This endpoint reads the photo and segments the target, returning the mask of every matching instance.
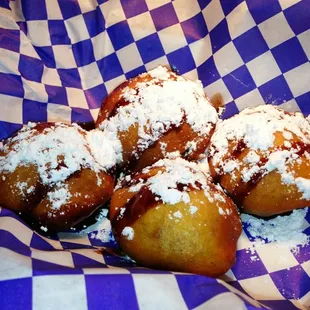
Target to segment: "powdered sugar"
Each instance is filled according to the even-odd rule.
[[[224,215],[226,214],[222,208],[219,208],[219,214]]]
[[[127,226],[123,229],[122,234],[127,240],[133,240],[134,236],[134,231],[132,227]]]
[[[303,178],[299,177],[295,179],[295,182],[299,191],[303,194],[302,197],[302,199],[310,200],[310,180]]]
[[[223,172],[228,173],[229,173],[239,168],[239,164],[238,162],[231,160],[226,161],[223,165]]]
[[[260,158],[256,152],[254,151],[250,151],[246,157],[245,160],[245,162],[252,164],[255,164],[259,162]]]
[[[259,174],[264,175],[276,170],[281,174],[281,179],[284,184],[295,184],[305,200],[310,198],[310,183],[308,179],[302,178],[297,178],[294,171],[288,167],[293,163],[301,163],[299,145],[293,147],[293,142],[297,141],[306,145],[310,145],[310,125],[300,113],[287,113],[271,105],[263,105],[250,109],[245,109],[238,115],[226,120],[219,122],[211,141],[209,157],[217,173],[229,173],[235,178],[235,171],[240,171],[243,182],[249,182],[254,175]],[[239,143],[244,144],[249,151],[245,158],[240,158],[231,156],[232,152],[237,150]],[[275,148],[275,133],[282,133],[284,140],[283,144],[284,148]],[[236,143],[235,149],[230,149],[231,143]],[[306,150],[304,156],[309,156]]]
[[[190,198],[188,192],[184,191],[180,191],[177,187],[178,184],[186,185],[190,185],[194,188],[199,189],[196,184],[196,182],[200,184],[204,185],[205,188],[209,189],[207,182],[207,177],[205,174],[198,170],[196,164],[188,162],[180,158],[171,160],[167,159],[161,160],[154,164],[155,167],[163,166],[166,169],[161,173],[159,173],[152,177],[148,179],[148,186],[153,193],[159,196],[164,203],[175,204],[181,201],[188,203],[190,202]]]
[[[48,228],[44,226],[41,226],[40,229],[45,232],[49,231],[48,230]]]
[[[273,242],[277,245],[281,247],[286,247],[294,251],[298,251],[298,247],[307,245],[310,242],[309,237],[302,231],[307,227],[306,224],[305,217],[309,208],[294,210],[290,215],[280,216],[270,220],[263,220],[247,214],[242,214],[241,217],[242,221],[247,224],[247,230],[254,239],[254,243],[259,246],[264,243],[264,239],[268,242]]]
[[[35,187],[33,186],[28,187],[28,186],[27,182],[21,182],[19,181],[15,183],[16,187],[19,191],[19,192],[21,195],[25,195],[25,193],[29,194],[35,190]],[[1,179],[5,180],[5,176],[4,178]]]
[[[109,119],[103,121],[100,125],[100,129],[107,131],[116,139],[118,132],[126,131],[131,125],[138,124],[138,132],[139,136],[138,147],[138,151],[143,151],[156,141],[173,126],[179,127],[185,119],[189,123],[194,131],[200,134],[207,135],[210,133],[211,129],[218,119],[217,113],[205,96],[201,83],[187,80],[168,71],[167,68],[161,66],[147,73],[155,79],[149,82],[141,82],[137,84],[135,89],[125,88],[121,96],[129,103],[117,109],[117,114]]]
[[[64,203],[68,202],[71,195],[64,181],[74,173],[84,168],[88,168],[97,173],[101,171],[105,171],[115,165],[118,159],[116,154],[119,150],[119,145],[113,141],[107,140],[99,130],[88,133],[81,128],[76,124],[68,125],[60,123],[53,124],[37,124],[29,123],[15,136],[7,140],[3,148],[4,152],[8,154],[0,157],[0,172],[12,172],[19,166],[33,165],[37,168],[42,184],[54,189],[48,193],[48,197],[54,209],[58,208]],[[19,184],[22,191],[27,184]],[[31,192],[35,188],[28,188],[27,193]],[[98,186],[100,186],[101,181],[98,176]]]
[[[166,150],[167,144],[168,143],[160,142],[160,148],[163,154],[166,154]]]
[[[182,202],[188,204],[191,202],[189,192],[192,190],[202,190],[210,202],[225,202],[223,190],[219,187],[216,187],[216,191],[210,188],[212,181],[209,175],[204,173],[200,168],[198,164],[191,162],[189,162],[181,158],[176,158],[172,159],[164,159],[157,162],[152,166],[162,168],[155,174],[146,179],[141,179],[129,186],[129,191],[137,193],[142,187],[146,187],[158,198],[157,201],[161,200],[161,202],[173,205]],[[190,206],[189,213],[193,214],[199,209],[195,206]],[[173,214],[173,217],[179,218],[182,214],[179,210]],[[142,173],[146,173],[146,171],[142,169]]]
[[[195,214],[198,210],[198,208],[196,206],[192,205],[191,205],[189,209],[189,211],[191,215]]]
[[[196,150],[197,148],[197,141],[188,141],[186,145],[186,150],[187,148],[189,153],[190,153]]]
[[[173,215],[174,217],[179,219],[183,217],[182,213],[179,211],[177,211],[173,213]]]
[[[92,153],[95,159],[100,165],[106,169],[112,168],[117,164],[121,162],[122,158],[122,146],[118,138],[117,138],[106,131],[103,132],[99,130],[93,130],[88,132],[86,138]]]
[[[35,189],[35,187],[34,186],[30,186],[26,191],[27,193],[28,194],[34,191]]]
[[[96,162],[90,151],[85,137],[86,133],[78,125],[74,124],[70,126],[59,123],[43,129],[41,134],[32,124],[27,126],[14,137],[8,140],[4,147],[7,151],[8,145],[12,146],[8,156],[4,156],[0,157],[0,171],[4,171],[13,172],[17,166],[31,164],[36,166],[39,172],[43,184],[55,184],[66,179],[73,173],[81,169],[81,167],[87,167],[91,168],[95,171],[103,170],[105,168]]]
[[[19,189],[20,193],[20,194],[24,194],[24,193],[26,190],[27,186],[27,182],[16,182],[16,184],[15,184],[18,189]]]
[[[58,209],[63,205],[69,201],[71,197],[68,186],[67,184],[63,184],[61,188],[57,187],[52,191],[47,194],[48,199],[51,203],[52,209]]]
[[[293,133],[304,141],[309,142],[309,137],[304,133],[310,129],[310,125],[300,113],[288,114],[281,110],[271,105],[263,105],[250,109],[245,109],[237,115],[229,119],[219,122],[215,132],[212,138],[212,141],[217,148],[216,161],[223,157],[227,151],[228,141],[243,140],[251,150],[266,150],[273,146],[275,131],[284,132],[284,137],[289,140],[293,137],[291,133]]]
[[[118,220],[122,218],[123,218],[124,214],[126,210],[126,208],[122,207],[121,209],[120,207],[120,212],[117,218]]]
[[[96,239],[102,241],[100,242],[106,243],[112,241],[113,241],[113,239],[111,233],[112,233],[111,229],[101,229],[98,231],[94,232],[90,234],[90,238],[92,239]]]
[[[156,79],[164,80],[168,80],[170,76],[170,75],[166,67],[162,66],[158,66],[158,67],[148,72],[150,76]]]

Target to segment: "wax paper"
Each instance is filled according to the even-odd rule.
[[[290,111],[300,111],[307,116],[310,112],[310,2],[294,0],[173,0],[34,0],[16,1],[0,0],[0,140],[9,136],[30,121],[56,121],[86,123],[93,122],[96,118],[103,99],[123,81],[160,64],[174,65],[182,75],[201,80],[208,97],[221,92],[226,108],[223,118],[227,118],[245,108],[267,103],[276,105]],[[58,234],[49,238],[35,232],[13,212],[2,208],[0,214],[0,309],[247,309],[268,308],[275,309],[310,309],[310,246],[300,247],[297,252],[267,243],[253,250],[252,239],[245,229],[239,241],[236,264],[221,280],[197,275],[152,270],[138,266],[117,250],[117,244],[106,236],[110,226],[109,221],[103,217],[93,231],[83,234],[75,232]],[[304,219],[304,232],[310,236],[310,212]]]

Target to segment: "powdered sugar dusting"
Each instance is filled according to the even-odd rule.
[[[51,203],[52,208],[54,209],[58,209],[63,205],[69,201],[71,197],[71,195],[69,191],[68,186],[69,185],[65,184],[60,188],[58,188],[56,187],[51,193],[50,191],[47,195],[48,199]]]
[[[19,181],[14,184],[16,184],[16,188],[18,189],[20,194],[23,195],[24,195],[27,190],[27,184],[28,186],[27,182],[19,182]],[[2,179],[5,180],[5,179],[6,178]]]
[[[172,160],[168,159],[161,160],[154,164],[154,168],[155,167],[165,166],[165,170],[148,179],[148,186],[153,193],[159,196],[164,203],[175,204],[182,201],[186,203],[190,203],[190,198],[188,192],[184,191],[181,191],[177,188],[178,184],[190,185],[194,188],[199,189],[199,187],[197,187],[197,183],[203,185],[209,191],[209,187],[207,184],[207,177],[205,174],[198,170],[196,164],[188,162],[180,158],[177,158]]]
[[[88,168],[97,173],[99,186],[101,181],[98,175],[99,171],[105,171],[115,165],[117,161],[116,151],[119,146],[101,137],[102,132],[98,130],[88,133],[81,128],[77,124],[67,125],[62,123],[50,124],[36,124],[30,123],[17,133],[17,135],[7,140],[3,148],[5,155],[0,157],[0,172],[13,172],[19,166],[33,165],[37,168],[42,184],[54,189],[48,193],[48,197],[54,209],[58,208],[64,203],[68,202],[70,198],[70,194],[67,187],[63,182],[74,173],[84,168]],[[28,184],[24,183],[16,184],[20,189],[24,191]],[[26,190],[29,194],[35,187],[31,187]]]
[[[149,177],[150,178],[136,180],[137,182],[129,186],[129,191],[137,193],[142,187],[146,187],[154,194],[157,201],[161,200],[164,203],[173,205],[179,203],[179,202],[190,203],[190,197],[189,192],[192,190],[202,190],[210,202],[225,202],[223,190],[217,186],[215,191],[209,187],[212,182],[210,175],[206,174],[201,170],[199,165],[193,162],[189,162],[181,158],[176,158],[172,159],[166,159],[160,160],[151,167],[157,167],[161,168],[156,174]],[[193,215],[197,210],[197,206],[191,206],[189,212]],[[173,214],[173,217],[181,218],[182,214],[179,210]],[[141,171],[143,174],[150,170],[147,168]]]
[[[308,208],[294,210],[290,215],[278,216],[274,219],[268,220],[261,219],[247,214],[242,214],[241,216],[242,222],[247,224],[247,230],[254,239],[254,243],[259,246],[265,243],[263,239],[268,240],[265,242],[273,242],[280,247],[284,247],[288,248],[294,252],[297,252],[299,247],[302,247],[310,243],[310,237],[306,235],[303,231],[307,226],[306,225],[305,217],[307,213]]]
[[[310,199],[310,179],[302,178],[296,176],[294,170],[289,168],[293,162],[301,163],[300,143],[306,145],[310,145],[310,125],[301,113],[287,113],[271,105],[263,105],[250,109],[245,109],[237,115],[229,119],[219,122],[211,141],[209,157],[217,173],[230,173],[234,179],[236,170],[240,172],[243,182],[248,182],[254,175],[259,174],[264,175],[276,170],[281,174],[282,183],[296,185],[303,198]],[[250,151],[245,158],[233,158],[229,155],[236,149],[229,150],[231,143],[237,143],[235,147],[238,148],[238,143],[243,143]],[[283,148],[276,148],[274,145],[276,133],[281,133],[284,139]],[[310,155],[306,150],[302,154],[310,159]],[[293,146],[297,139],[298,143]],[[260,160],[264,157],[264,161]]]
[[[60,181],[64,180],[73,173],[81,169],[81,167],[88,167],[96,171],[106,168],[100,165],[94,158],[89,148],[86,137],[86,132],[76,124],[68,125],[57,123],[54,125],[43,129],[42,133],[38,132],[33,125],[29,125],[24,128],[14,137],[8,140],[4,147],[5,151],[11,146],[8,156],[0,156],[0,171],[4,171],[13,172],[17,166],[31,164],[35,165],[38,169],[43,184],[55,184]]]
[[[116,115],[102,122],[99,127],[104,131],[108,131],[113,137],[113,139],[117,139],[119,133],[125,131],[134,124],[138,124],[138,129],[139,139],[137,149],[142,152],[156,141],[173,126],[179,127],[185,120],[192,128],[196,132],[203,135],[208,135],[218,119],[217,113],[206,97],[201,83],[187,80],[169,71],[166,67],[159,66],[159,67],[147,73],[154,79],[148,82],[138,82],[135,89],[125,88],[121,96],[129,103],[127,105],[119,107]]]
[[[177,211],[173,213],[173,215],[174,217],[179,219],[183,217],[182,213],[179,211]]]

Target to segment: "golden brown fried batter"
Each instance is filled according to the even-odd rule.
[[[212,175],[245,212],[260,216],[269,216],[279,214],[309,205],[310,195],[310,126],[306,119],[299,113],[289,113],[270,105],[265,105],[243,111],[239,114],[218,124],[215,133],[212,138],[209,153],[210,170]]]
[[[96,124],[100,129],[114,132],[121,142],[123,151],[123,161],[121,166],[130,171],[138,171],[165,157],[167,153],[179,151],[181,156],[189,160],[197,160],[207,147],[218,117],[216,110],[204,93],[202,86],[199,82],[191,81],[177,75],[165,67],[159,67],[125,82],[115,89],[103,102]]]
[[[131,257],[139,263],[147,267],[169,270],[196,273],[214,277],[222,275],[230,269],[235,261],[236,245],[242,229],[240,218],[236,207],[230,198],[225,195],[221,188],[213,184],[210,178],[199,170],[196,165],[180,159],[162,160],[153,166],[124,179],[118,186],[112,197],[110,207],[110,216],[114,234],[122,249]]]
[[[109,200],[113,192],[114,178],[105,167],[98,163],[93,154],[94,142],[90,147],[86,132],[77,125],[67,125],[60,123],[42,123],[38,124],[30,124],[21,130],[14,136],[6,141],[0,153],[0,205],[15,212],[19,212],[33,219],[37,226],[54,231],[61,231],[69,229],[90,215],[99,207]]]

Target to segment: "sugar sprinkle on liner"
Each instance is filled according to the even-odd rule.
[[[309,208],[295,209],[290,215],[279,215],[273,219],[267,220],[261,219],[245,213],[241,214],[241,221],[246,224],[245,228],[254,239],[252,242],[251,247],[258,248],[267,243],[272,243],[281,248],[287,248],[294,253],[298,253],[300,248],[306,246],[310,243],[310,236],[308,236],[303,232],[304,228],[305,218]]]

